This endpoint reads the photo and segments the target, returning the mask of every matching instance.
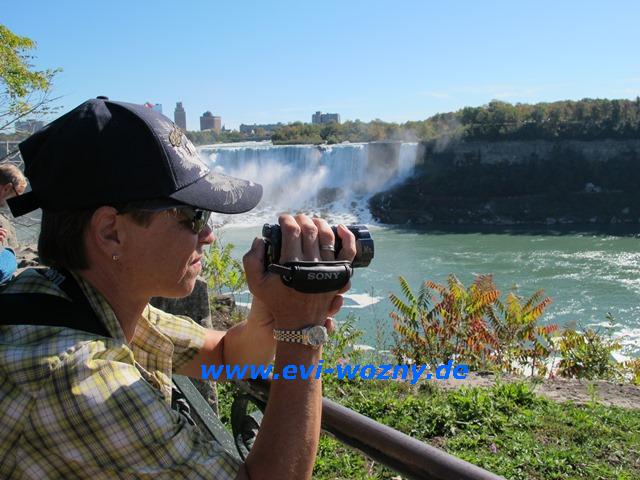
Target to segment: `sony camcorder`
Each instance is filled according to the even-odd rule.
[[[353,273],[353,268],[365,267],[369,265],[374,256],[374,242],[366,225],[347,225],[348,229],[353,233],[356,239],[356,256],[352,262],[344,261],[299,261],[280,264],[282,237],[280,226],[276,224],[264,224],[262,233],[266,247],[265,266],[270,272],[279,274],[284,284],[299,291],[307,293],[319,293],[338,290],[347,284]],[[342,242],[337,233],[337,226],[331,226],[335,239],[335,253],[337,257],[342,247]]]

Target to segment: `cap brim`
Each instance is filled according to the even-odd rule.
[[[40,208],[40,204],[36,196],[32,190],[23,194],[7,199],[6,201],[13,216],[18,217],[26,214],[36,210],[36,209]]]
[[[259,202],[262,196],[263,190],[261,185],[250,181],[244,180],[214,172],[210,172],[204,177],[170,195],[171,198],[183,203],[202,209],[225,214],[235,214],[247,212],[255,207]]]

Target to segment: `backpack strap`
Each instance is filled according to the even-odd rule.
[[[106,337],[111,337],[104,325],[96,314],[71,273],[65,270],[57,271],[53,269],[47,270],[37,270],[40,275],[62,279],[57,284],[71,300],[53,295],[38,293],[5,293],[0,296],[0,310],[3,314],[0,318],[0,325],[28,325],[59,326],[87,332]]]

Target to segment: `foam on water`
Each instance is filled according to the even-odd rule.
[[[359,294],[353,293],[351,294],[343,294],[344,298],[355,303],[353,304],[344,304],[343,308],[361,309],[364,308],[369,307],[378,303],[384,298],[372,296],[368,294]]]
[[[327,146],[303,145],[275,146],[268,142],[248,142],[243,144],[224,144],[199,147],[199,153],[212,170],[254,181],[264,186],[264,198],[253,211],[238,216],[221,216],[213,220],[222,224],[233,223],[245,225],[258,225],[271,221],[281,212],[304,212],[308,214],[321,216],[331,223],[373,223],[368,206],[368,200],[374,194],[387,189],[411,175],[417,161],[418,143],[401,143],[396,153],[388,153],[395,158],[384,158],[382,163],[372,158],[371,147],[365,143],[344,144]]]

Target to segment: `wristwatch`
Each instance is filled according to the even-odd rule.
[[[281,341],[293,343],[299,343],[311,346],[314,348],[318,348],[326,343],[328,339],[328,333],[326,327],[319,325],[315,325],[296,330],[288,330],[274,329],[273,332],[274,339]]]

